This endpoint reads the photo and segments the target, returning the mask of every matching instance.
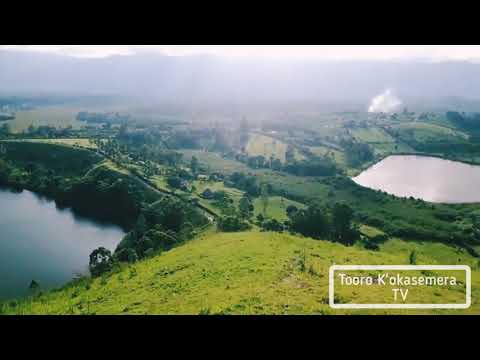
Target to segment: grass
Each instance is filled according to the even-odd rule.
[[[78,129],[84,126],[84,123],[77,121],[76,116],[80,110],[75,108],[57,106],[59,107],[47,107],[26,111],[17,111],[15,120],[9,121],[9,124],[12,132],[16,133],[20,133],[28,129],[29,126],[33,125],[34,127],[45,126],[53,126],[59,128],[65,128],[71,126],[75,129]]]
[[[279,221],[283,221],[288,220],[286,213],[287,207],[291,205],[295,206],[299,209],[305,208],[305,205],[301,203],[295,201],[289,200],[283,197],[277,196],[273,196],[268,198],[268,205],[266,211],[266,216],[270,218],[275,219]],[[255,208],[254,215],[255,217],[259,214],[263,214],[263,206],[261,198],[256,198],[253,203]]]
[[[373,252],[362,249],[285,234],[259,232],[255,231],[229,234],[215,232],[211,230],[182,246],[131,266],[122,266],[109,275],[94,280],[84,279],[73,283],[57,291],[50,292],[32,300],[25,300],[3,306],[3,312],[9,314],[323,314],[480,314],[479,293],[480,277],[476,261],[463,251],[438,244],[418,244],[405,242],[397,239],[386,243],[380,252]],[[457,263],[460,258],[463,264],[471,264],[473,272],[473,306],[466,310],[332,310],[328,304],[328,269],[333,264],[408,264],[409,254],[412,249],[418,252],[418,263],[433,264]],[[445,288],[442,292],[443,299],[458,300],[463,294]],[[422,292],[421,297],[423,301],[437,298],[433,287]],[[372,297],[371,290],[357,296]],[[344,298],[344,293],[340,292],[339,297]]]
[[[464,141],[468,139],[468,135],[460,131],[451,129],[451,128],[429,123],[417,122],[402,124],[397,126],[396,128],[401,134],[405,134],[406,131],[413,132],[413,136],[416,140],[420,142],[433,141]]]
[[[288,145],[276,139],[262,135],[258,134],[252,134],[248,143],[246,147],[246,151],[249,156],[263,156],[267,159],[270,159],[272,157],[278,159],[284,163],[286,160],[286,153]]]
[[[197,189],[197,194],[202,194],[207,188],[214,192],[223,191],[232,198],[232,199],[237,207],[239,202],[245,193],[242,191],[234,188],[226,187],[223,182],[205,181],[195,181],[191,184]]]
[[[351,131],[353,136],[356,140],[360,142],[371,143],[393,143],[396,141],[392,137],[383,130],[379,128],[375,127],[370,127],[368,128],[358,128]]]
[[[376,228],[369,226],[365,225],[361,225],[360,228],[360,232],[364,235],[369,237],[373,237],[379,235],[384,235],[384,232]]]
[[[240,162],[233,160],[223,158],[220,154],[213,152],[209,152],[198,150],[179,150],[184,156],[184,160],[189,161],[194,155],[198,159],[201,164],[207,166],[211,172],[220,172],[226,174],[231,174],[235,172],[251,172],[251,169],[246,165]]]
[[[43,143],[56,144],[80,147],[91,149],[97,149],[97,146],[92,142],[88,139],[83,138],[83,139],[77,138],[79,139],[71,138],[73,139],[67,138],[69,139],[41,139],[23,140],[25,141],[38,142]]]
[[[333,159],[339,166],[343,168],[346,167],[345,153],[340,151],[336,150],[323,146],[317,146],[313,147],[309,147],[309,149],[314,155],[322,157],[326,155],[327,154],[333,154]]]

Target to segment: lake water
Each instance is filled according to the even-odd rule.
[[[58,209],[53,201],[45,200],[30,192],[14,193],[0,188],[0,299],[23,296],[28,294],[28,288],[32,280],[37,281],[42,289],[48,289],[62,285],[71,280],[75,275],[88,273],[89,254],[95,249],[102,246],[113,251],[123,237],[124,233],[121,228],[113,225],[99,223],[74,215],[70,209]]]
[[[480,166],[474,166],[462,163],[430,157],[414,156],[390,156],[366,170],[353,180],[360,185],[377,190],[381,190],[399,197],[412,197],[438,203],[465,203],[480,202]]]

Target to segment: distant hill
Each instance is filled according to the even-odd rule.
[[[315,101],[319,102],[348,101],[366,105],[371,98],[390,87],[402,98],[434,98],[452,96],[472,98],[480,98],[480,64],[461,62],[430,63],[417,61],[393,62],[327,62],[309,61],[298,62],[231,60],[209,56],[170,57],[159,54],[140,54],[129,56],[117,56],[100,59],[86,59],[39,53],[0,51],[0,92],[42,92],[134,95],[164,101],[202,102],[231,101],[240,103],[266,101]]]

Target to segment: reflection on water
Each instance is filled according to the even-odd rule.
[[[88,270],[89,255],[96,248],[103,246],[113,251],[125,233],[120,228],[114,225],[102,224],[77,216],[70,209],[58,209],[54,202],[41,198],[30,192],[15,193],[10,191],[0,189],[0,299],[26,295],[30,281],[36,280],[43,289],[57,287],[69,281],[77,274],[85,274]]]
[[[430,157],[412,156],[390,156],[365,171],[353,180],[360,185],[377,190],[381,190],[400,197],[412,197],[431,202],[444,203],[465,203],[480,202],[480,191],[476,191],[480,185],[480,167],[457,162]]]

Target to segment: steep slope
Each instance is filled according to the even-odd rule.
[[[477,261],[462,250],[451,248],[445,245],[428,243],[424,244],[392,240],[383,245],[381,252],[371,252],[358,247],[346,247],[328,242],[308,239],[286,234],[258,232],[254,231],[234,234],[218,233],[210,230],[185,245],[130,266],[124,265],[109,275],[94,280],[84,279],[72,283],[62,289],[41,295],[32,300],[6,303],[1,311],[8,314],[287,314],[384,313],[388,311],[349,311],[335,312],[328,307],[328,269],[333,264],[408,264],[410,251],[414,250],[418,253],[417,264],[469,264],[473,271],[473,306],[468,310],[391,311],[387,313],[480,313],[478,301],[480,280]],[[435,296],[433,291],[425,296]]]

